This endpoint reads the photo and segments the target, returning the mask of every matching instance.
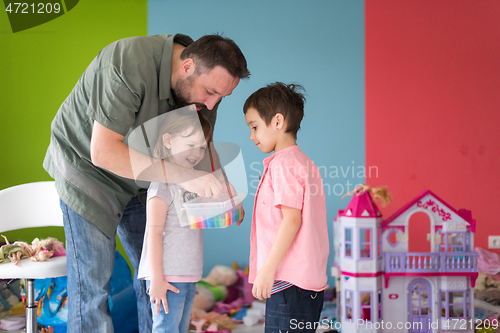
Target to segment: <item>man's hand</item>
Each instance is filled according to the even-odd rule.
[[[159,315],[160,311],[161,304],[163,303],[164,310],[166,314],[168,314],[167,291],[169,290],[179,294],[179,290],[166,281],[162,280],[160,281],[151,281],[149,292],[150,299],[151,303],[155,303],[156,307],[156,314]]]
[[[271,297],[271,292],[273,284],[274,284],[275,272],[270,270],[266,270],[265,268],[262,268],[257,275],[253,285],[252,293],[254,297],[260,300],[266,299]]]

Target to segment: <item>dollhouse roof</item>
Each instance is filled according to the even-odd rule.
[[[364,191],[363,193],[357,192],[359,193],[354,194],[349,204],[343,211],[339,211],[339,215],[348,217],[367,218],[374,218],[382,216],[377,206],[373,201],[368,191]]]
[[[464,221],[468,222],[471,228],[471,231],[475,232],[475,221],[472,217],[471,211],[464,209],[456,210],[451,206],[432,192],[433,191],[427,190],[416,197],[401,208],[395,213],[387,219],[382,223],[382,227],[385,227],[402,214],[423,198],[428,195],[432,196],[435,201],[437,201],[454,213],[461,217]]]

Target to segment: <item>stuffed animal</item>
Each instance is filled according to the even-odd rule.
[[[225,300],[228,294],[227,287],[235,284],[238,280],[238,276],[235,270],[228,266],[218,265],[213,267],[208,276],[197,283],[196,288],[196,293],[193,306],[193,310],[200,309],[207,312],[211,310],[216,302],[223,301]]]
[[[209,274],[204,280],[214,286],[229,286],[235,284],[238,280],[238,276],[236,272],[233,268],[221,265],[218,265],[213,267]]]
[[[51,237],[41,240],[37,238],[34,239],[31,244],[16,241],[12,245],[5,236],[1,235],[5,240],[6,244],[0,247],[0,263],[7,263],[12,261],[16,266],[21,259],[29,258],[33,261],[46,261],[56,253],[60,253],[64,252],[63,244],[56,239]]]
[[[234,328],[235,322],[229,318],[227,314],[220,314],[215,312],[211,312],[216,302],[223,301],[228,295],[227,287],[235,284],[238,280],[238,276],[235,270],[227,266],[217,265],[211,270],[208,276],[197,283],[196,288],[196,293],[193,304],[192,313],[192,326],[201,326],[206,330],[210,325],[217,324],[218,329],[230,329]]]
[[[193,303],[193,312],[197,312],[200,313],[205,312],[209,312],[213,307],[215,303],[215,298],[213,293],[203,284],[197,283],[196,288],[196,292],[195,297]]]

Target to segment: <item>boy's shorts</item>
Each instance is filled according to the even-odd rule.
[[[324,291],[318,292],[306,290],[294,286],[288,288],[272,295],[266,302],[265,325],[265,333],[307,332],[315,332],[319,325],[320,315],[323,307],[324,297]]]

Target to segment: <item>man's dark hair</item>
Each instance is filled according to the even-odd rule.
[[[204,72],[212,70],[216,66],[220,66],[224,68],[235,78],[248,78],[250,75],[247,65],[246,59],[240,49],[234,41],[217,34],[203,36],[186,47],[182,52],[180,56],[181,60],[184,60],[190,58],[194,59],[196,65],[201,64],[201,66],[196,66],[196,74],[200,74]]]
[[[285,84],[280,82],[276,82],[258,90],[248,97],[244,105],[244,113],[246,114],[249,108],[254,108],[267,125],[269,126],[274,116],[278,113],[282,114],[287,124],[286,133],[291,133],[297,139],[297,133],[300,128],[300,124],[304,115],[304,107],[305,99],[304,94],[299,91],[305,92],[304,88],[300,85],[296,84]]]

